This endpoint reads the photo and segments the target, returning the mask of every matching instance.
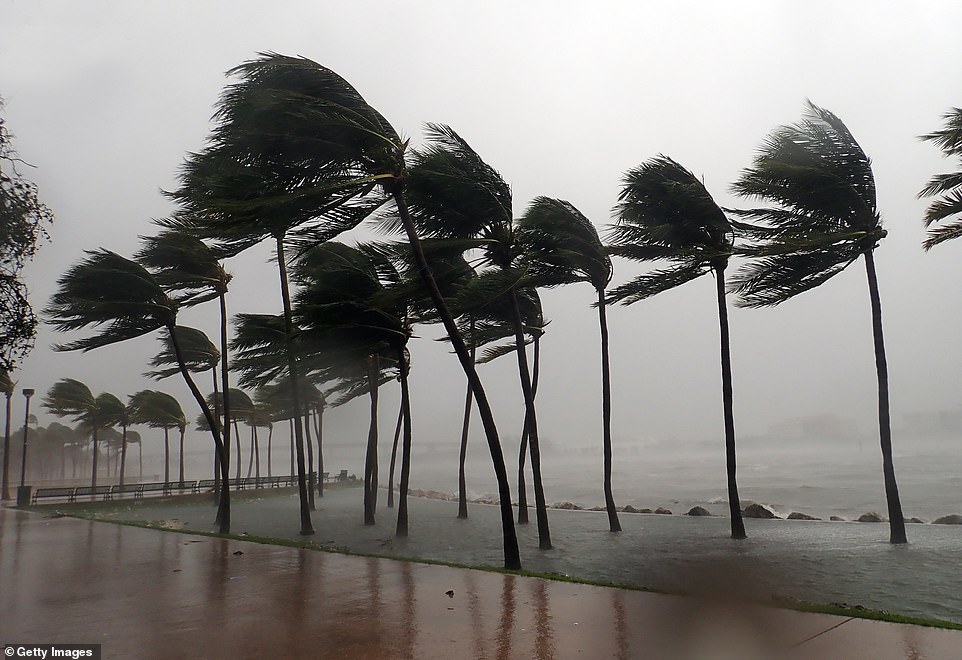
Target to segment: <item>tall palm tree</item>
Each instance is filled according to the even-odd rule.
[[[15,385],[6,369],[0,369],[0,391],[5,397],[6,402],[5,413],[5,426],[3,450],[2,479],[2,495],[0,495],[0,499],[5,500],[11,500],[9,486],[9,462],[11,427],[11,400],[14,393]]]
[[[89,350],[142,336],[159,329],[166,329],[176,353],[181,353],[175,330],[177,305],[143,266],[108,250],[87,251],[87,257],[70,268],[58,281],[58,286],[45,311],[49,323],[58,331],[72,331],[90,327],[98,329],[90,336],[54,347],[57,351]],[[194,382],[181,355],[179,365],[182,376],[208,422],[216,449],[225,455],[218,426],[200,391]],[[230,524],[229,492],[222,488],[216,520],[221,533],[228,533]]]
[[[512,215],[512,198],[510,188],[498,172],[480,158],[465,140],[449,127],[430,123],[427,128],[429,145],[414,154],[407,182],[407,195],[410,200],[414,225],[424,233],[437,239],[451,239],[462,242],[466,250],[478,247],[490,268],[479,273],[465,288],[463,294],[480,301],[489,301],[504,295],[508,301],[515,336],[519,375],[524,401],[534,483],[540,549],[552,548],[541,474],[540,445],[534,395],[525,344],[524,324],[518,294],[520,289],[531,285],[524,261],[525,249]],[[467,361],[471,357],[465,348]]]
[[[178,401],[171,395],[155,390],[143,390],[131,395],[129,404],[131,415],[131,420],[135,423],[145,425],[151,428],[159,428],[164,430],[165,459],[164,482],[170,483],[169,466],[170,462],[169,431],[175,428],[179,430],[180,436],[180,482],[183,483],[183,443],[187,422],[186,417]]]
[[[207,365],[212,372],[214,392],[218,391],[216,372],[217,360],[220,360],[222,389],[226,394],[215,399],[214,416],[225,419],[221,432],[225,453],[222,457],[215,454],[225,488],[229,486],[230,438],[230,404],[228,370],[228,321],[226,303],[226,294],[232,277],[221,264],[215,252],[204,242],[184,231],[166,229],[154,236],[142,237],[143,246],[136,256],[138,261],[152,271],[158,281],[167,291],[172,293],[178,305],[187,307],[203,303],[215,298],[219,301],[220,324],[220,352],[215,349],[209,339],[198,330],[183,330],[183,350],[194,357],[195,371],[207,370],[200,365]],[[154,360],[162,360],[155,367],[178,364],[172,347],[168,341],[166,350]],[[157,223],[163,227],[167,224],[162,220]],[[184,222],[182,218],[171,225]]]
[[[887,367],[882,330],[881,307],[873,251],[885,235],[877,205],[875,183],[869,159],[844,123],[834,114],[809,102],[801,122],[774,130],[760,148],[750,168],[746,169],[732,188],[739,195],[770,202],[775,206],[737,212],[756,224],[742,229],[755,240],[744,252],[754,258],[736,274],[732,284],[742,307],[774,306],[823,283],[863,256],[865,262],[872,312],[874,345],[878,385],[880,443],[883,459],[883,471],[892,543],[907,542],[892,456]]]
[[[728,491],[732,539],[746,538],[737,488],[735,437],[730,347],[725,279],[725,272],[735,243],[732,224],[701,182],[690,171],[666,156],[657,156],[626,173],[616,209],[618,224],[612,228],[610,242],[612,253],[632,260],[646,262],[667,262],[667,267],[649,272],[613,289],[609,296],[611,300],[630,304],[676,287],[709,273],[714,275],[716,282],[716,301],[719,317],[723,403]]]
[[[926,250],[944,241],[962,236],[962,171],[935,175],[919,193],[919,197],[936,197],[925,212],[924,225],[929,231],[923,245]],[[962,108],[954,108],[944,116],[945,125],[943,129],[924,135],[921,139],[931,142],[941,149],[945,156],[954,158],[962,162]],[[952,222],[933,228],[931,226],[951,218]]]
[[[607,301],[605,292],[613,272],[610,258],[593,224],[575,207],[567,201],[542,196],[535,199],[518,222],[524,232],[528,255],[532,266],[540,271],[540,279],[550,285],[566,284],[573,282],[588,282],[596,290],[601,342],[603,456],[604,492],[610,532],[621,531],[611,487],[612,454],[611,435],[611,390],[606,307]]]
[[[520,557],[512,517],[510,491],[498,434],[490,406],[467,349],[429,269],[406,200],[406,141],[352,86],[334,72],[309,60],[267,53],[232,70],[241,80],[226,90],[216,116],[220,121],[203,162],[197,161],[186,178],[201,184],[187,187],[179,197],[202,208],[208,219],[228,218],[228,230],[213,233],[249,245],[261,235],[247,230],[246,220],[253,220],[255,227],[264,227],[265,220],[276,223],[271,233],[278,246],[278,261],[284,294],[283,227],[293,227],[302,220],[323,220],[308,228],[313,240],[319,243],[360,222],[388,199],[394,201],[418,268],[473,389],[486,434],[499,487],[506,568],[520,568]],[[302,514],[308,511],[304,481],[301,478]],[[284,304],[287,323],[292,321]],[[296,364],[291,375],[296,383]]]

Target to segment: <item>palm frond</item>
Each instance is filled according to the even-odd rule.
[[[184,360],[185,364],[190,371],[197,372],[207,371],[216,367],[220,359],[220,352],[203,331],[187,326],[177,325],[174,329]],[[161,338],[162,350],[150,360],[150,366],[156,368],[143,373],[145,377],[160,380],[171,376],[180,372],[177,356],[170,335],[166,334]]]
[[[624,305],[632,304],[684,284],[710,271],[709,267],[701,264],[690,264],[674,268],[653,271],[637,277],[610,290],[606,298],[607,304],[618,303]]]

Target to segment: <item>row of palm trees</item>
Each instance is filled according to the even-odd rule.
[[[525,406],[518,473],[530,458],[540,547],[552,547],[543,488],[536,397],[540,338],[546,327],[537,289],[584,281],[596,288],[602,351],[604,490],[610,530],[620,530],[611,485],[610,390],[606,306],[611,303],[631,304],[711,273],[716,280],[731,530],[733,538],[745,538],[737,489],[727,294],[736,293],[738,306],[773,306],[819,285],[863,256],[872,304],[879,397],[880,437],[892,543],[906,540],[892,460],[884,345],[873,251],[884,236],[869,159],[842,121],[829,112],[810,103],[801,122],[774,130],[732,189],[769,206],[738,210],[721,209],[697,176],[665,155],[653,158],[625,174],[607,246],[591,221],[567,201],[540,196],[516,219],[509,184],[449,126],[428,124],[426,146],[416,150],[343,78],[310,60],[267,53],[230,71],[236,80],[221,95],[207,147],[188,156],[171,197],[179,206],[132,260],[104,250],[94,251],[62,277],[46,313],[58,330],[94,329],[94,334],[59,347],[63,350],[88,350],[162,329],[169,346],[166,365],[176,365],[202,411],[224,479],[217,518],[222,530],[229,529],[228,471],[231,397],[229,366],[239,373],[242,386],[272,387],[284,392],[293,426],[302,534],[313,534],[305,451],[308,387],[341,401],[366,393],[371,400],[364,492],[365,523],[373,524],[377,495],[377,398],[380,385],[396,378],[402,387],[398,426],[401,448],[397,534],[407,534],[406,496],[411,444],[408,343],[414,324],[441,323],[468,380],[461,448],[462,464],[470,407],[476,402],[498,482],[506,568],[521,567],[501,439],[476,364],[514,352]],[[225,299],[230,278],[221,262],[265,240],[273,241],[278,271],[282,313],[239,315],[230,342]],[[222,331],[217,357],[194,362],[186,353],[177,309],[218,299]],[[351,247],[332,239],[369,218],[403,240]],[[612,255],[660,266],[610,290]],[[190,372],[213,369],[220,359],[220,397],[203,398]],[[922,192],[945,193],[958,213],[959,175],[948,175]],[[959,145],[940,133],[927,136],[955,156]],[[726,271],[732,256],[746,261],[728,282]],[[527,515],[526,498],[519,495],[519,519]]]

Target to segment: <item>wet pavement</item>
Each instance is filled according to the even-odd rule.
[[[0,508],[0,644],[101,644],[104,658],[603,658],[780,658],[962,659],[962,632],[761,608],[719,599],[696,599],[576,584],[490,572],[336,554],[78,520]]]

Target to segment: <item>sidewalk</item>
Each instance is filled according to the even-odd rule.
[[[104,658],[438,658],[684,658],[962,659],[962,632],[797,612],[575,584],[489,572],[351,556],[97,523],[0,508],[0,644],[101,644]]]

